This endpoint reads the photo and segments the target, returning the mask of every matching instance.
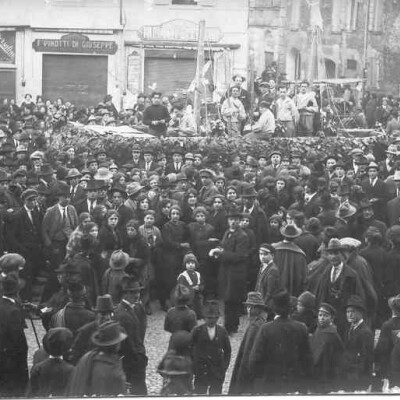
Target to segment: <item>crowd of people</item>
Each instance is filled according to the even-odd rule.
[[[147,320],[157,302],[165,313],[164,329],[172,335],[158,371],[163,377],[162,394],[220,394],[232,356],[230,338],[238,332],[241,316],[247,312],[250,321],[236,358],[229,394],[270,393],[324,393],[340,390],[379,390],[385,377],[393,387],[399,385],[400,344],[398,335],[400,320],[400,280],[398,264],[400,257],[400,138],[391,131],[390,143],[381,159],[356,147],[344,159],[329,153],[322,164],[308,159],[297,149],[286,155],[279,148],[258,156],[234,154],[225,166],[200,151],[194,154],[178,146],[169,154],[161,154],[149,145],[134,144],[128,164],[111,158],[102,147],[84,156],[72,144],[55,160],[50,158],[52,133],[62,126],[61,119],[115,123],[119,116],[110,96],[90,114],[74,112],[60,98],[54,106],[26,97],[21,107],[5,103],[0,115],[0,276],[0,396],[28,395],[41,396],[147,394],[146,377],[147,358],[145,344]],[[227,132],[233,136],[242,134],[241,109],[248,106],[244,89],[238,89],[244,79],[235,77],[237,85],[221,104],[222,115],[227,116]],[[279,118],[287,132],[296,132],[296,123],[313,114],[314,99],[306,82],[300,86],[304,109],[283,94],[276,102],[277,113],[283,103],[294,119]],[[143,109],[143,122],[155,136],[164,137],[171,116],[159,93],[152,93],[152,104]],[[32,370],[28,372],[25,318],[38,314],[46,331],[41,349],[35,353]],[[267,102],[265,119],[261,100],[259,124],[275,118]],[[32,304],[34,287],[42,286],[40,303]],[[235,119],[229,110],[239,108]],[[263,131],[253,130],[254,139]],[[381,331],[374,345],[375,331]]]

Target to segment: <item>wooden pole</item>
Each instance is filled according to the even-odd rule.
[[[201,91],[206,89],[202,83],[202,73],[204,65],[204,51],[205,29],[206,24],[205,20],[201,20],[199,24],[197,56],[196,76],[196,80],[194,96],[194,115],[197,127],[197,131],[200,132],[200,126],[201,116],[200,112],[201,106],[201,100],[202,98]]]

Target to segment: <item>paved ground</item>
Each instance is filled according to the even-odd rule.
[[[148,326],[145,340],[145,344],[149,361],[147,369],[147,383],[149,394],[154,395],[159,394],[162,382],[161,377],[157,372],[157,367],[167,348],[170,334],[163,330],[165,312],[157,310],[154,314],[148,317]],[[223,393],[227,393],[234,363],[240,343],[244,333],[247,322],[246,318],[242,316],[239,332],[231,337],[232,353],[232,358],[225,382]],[[31,367],[33,354],[38,348],[30,320],[26,320],[28,327],[26,332],[29,348],[29,367]],[[34,322],[40,341],[45,333],[40,320],[35,320]]]

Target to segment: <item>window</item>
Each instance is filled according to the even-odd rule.
[[[381,32],[383,29],[383,12],[384,2],[381,0],[370,0],[369,17],[369,30],[372,31],[377,32]]]
[[[172,5],[197,5],[198,1],[196,0],[172,0]]]
[[[347,61],[347,69],[352,70],[357,70],[357,60],[349,59]]]
[[[348,2],[347,17],[346,26],[347,30],[353,31],[356,30],[357,24],[359,0],[351,0]]]

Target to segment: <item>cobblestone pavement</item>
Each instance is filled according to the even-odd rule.
[[[149,361],[147,369],[147,383],[149,394],[154,395],[159,394],[161,388],[162,382],[161,376],[157,372],[157,367],[168,346],[170,334],[163,330],[164,320],[166,313],[158,310],[148,317],[148,326],[145,341],[146,350]],[[224,384],[223,393],[227,393],[232,372],[238,349],[247,324],[247,318],[242,316],[239,332],[231,337],[232,353],[231,361]],[[34,353],[38,348],[30,320],[26,321],[28,327],[26,333],[29,349],[28,359],[29,369],[32,365],[32,358]],[[35,327],[41,344],[45,332],[40,320],[34,320]]]

